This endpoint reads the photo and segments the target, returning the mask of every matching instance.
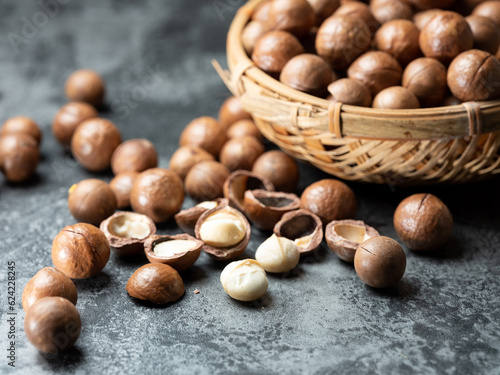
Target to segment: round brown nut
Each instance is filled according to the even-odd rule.
[[[103,232],[93,225],[83,223],[79,223],[74,225],[64,227],[54,239],[52,245],[52,260],[55,267],[73,279],[85,279],[97,275],[106,265],[109,259],[110,253],[110,246],[106,237]]]
[[[253,190],[258,189],[270,191],[274,191],[274,185],[266,178],[262,178],[251,172],[244,170],[237,170],[229,175],[224,183],[223,189],[224,197],[228,199],[230,206],[236,208],[243,212],[244,210],[243,205],[245,192],[248,190]]]
[[[131,171],[119,173],[110,181],[109,186],[114,193],[116,197],[117,203],[117,208],[120,209],[126,208],[130,206],[130,197],[132,188],[136,178],[139,174],[139,172]]]
[[[463,101],[476,101],[497,99],[500,95],[500,63],[496,57],[484,51],[476,50],[470,50],[463,53],[456,57],[450,65],[447,76],[447,83],[453,95],[457,98]]]
[[[12,135],[23,134],[28,135],[35,139],[38,145],[40,145],[42,137],[42,133],[39,127],[36,122],[29,118],[24,116],[18,116],[16,117],[12,117],[5,121],[1,128],[0,133],[0,137],[8,135]]]
[[[308,0],[308,1],[312,8],[314,12],[315,16],[315,25],[320,26],[322,22],[333,14],[340,6],[340,0]]]
[[[354,262],[354,256],[360,244],[368,239],[379,235],[378,231],[367,225],[363,221],[355,220],[342,220],[338,221],[332,221],[326,226],[325,233],[325,237],[328,247],[333,252],[341,259],[347,262]]]
[[[300,208],[308,210],[319,216],[325,225],[330,222],[336,220],[352,219],[355,215],[357,210],[357,202],[353,191],[344,183],[338,180],[330,179],[325,179],[316,182],[308,186],[302,194]]]
[[[446,82],[447,71],[444,65],[438,61],[432,58],[424,58],[415,59],[408,65],[404,71],[402,79],[402,86],[414,93],[423,107],[433,107],[440,106],[448,93],[447,80]]]
[[[196,223],[201,215],[208,210],[216,207],[224,201],[223,204],[227,205],[224,199],[220,198],[213,201],[208,201],[202,202],[193,207],[183,210],[176,214],[175,217],[176,222],[179,227],[188,234],[194,236],[195,234],[194,230],[195,230]]]
[[[329,100],[339,102],[350,105],[357,106],[367,107],[371,106],[372,98],[369,90],[364,84],[356,80],[347,78],[343,78],[332,83],[328,86],[328,90],[331,95],[328,98]]]
[[[500,3],[497,1],[483,1],[475,7],[472,13],[474,15],[482,16],[490,18],[494,21],[500,26]]]
[[[126,290],[131,297],[152,302],[156,304],[165,304],[173,302],[179,299],[184,294],[185,290],[184,284],[178,272],[169,265],[160,263],[149,263],[136,270],[129,279],[126,286]]]
[[[244,119],[236,122],[227,129],[227,135],[228,139],[241,137],[246,136],[252,136],[261,141],[262,136],[259,130],[253,120]]]
[[[471,15],[466,18],[472,32],[474,40],[474,49],[483,50],[495,55],[499,48],[500,44],[500,25],[499,25],[491,19],[483,16],[475,15]]]
[[[112,250],[119,255],[125,255],[125,256],[138,254],[144,250],[144,244],[148,238],[156,233],[156,227],[152,219],[144,215],[132,212],[121,211],[114,214],[100,223],[100,229],[105,235],[109,242]]]
[[[394,286],[400,281],[404,274],[406,267],[406,257],[404,252],[400,245],[394,240],[390,238],[382,236],[377,236],[363,242],[356,251],[354,258],[354,262],[355,270],[360,279],[366,284],[375,288],[386,288]]]
[[[455,1],[456,0],[405,0],[417,8],[420,9],[426,10],[434,8],[445,9],[447,9],[452,6]]]
[[[277,236],[286,238],[294,241],[301,255],[309,254],[318,248],[321,244],[323,237],[323,225],[321,220],[318,216],[307,210],[300,209],[285,213],[279,222],[274,226],[274,232]]]
[[[268,18],[269,11],[271,3],[271,0],[266,0],[258,4],[252,13],[251,18],[252,20],[256,20],[262,22],[267,22]]]
[[[408,4],[400,0],[370,0],[370,9],[375,19],[382,25],[392,20],[400,19],[404,19],[411,20],[413,16],[413,12],[412,7]]]
[[[364,3],[356,1],[341,2],[342,4],[333,15],[338,16],[351,16],[363,20],[368,27],[373,35],[380,26],[380,25],[373,15],[368,5]]]
[[[94,71],[85,69],[76,71],[70,75],[66,82],[65,87],[66,96],[72,101],[79,101],[88,103],[96,107],[100,107],[103,103],[105,92],[105,85],[103,79]]]
[[[247,119],[252,120],[252,116],[242,108],[241,102],[238,98],[234,96],[229,96],[224,102],[220,108],[218,116],[220,124],[226,129],[233,124],[240,120]]]
[[[425,26],[421,31],[419,38],[419,45],[425,56],[434,58],[446,65],[462,52],[473,48],[474,41],[472,32],[464,17],[457,13],[449,11],[442,11],[433,17]]]
[[[65,298],[59,297],[46,297],[33,304],[26,314],[24,324],[24,328],[26,336],[30,343],[39,351],[45,353],[56,353],[64,351],[71,347],[77,340],[81,331],[81,319],[79,313],[74,304]]]
[[[5,176],[8,181],[13,182],[22,182],[34,175],[40,159],[40,154],[37,142],[34,138],[26,134],[18,134],[14,135],[5,135],[0,138],[0,170]]]
[[[141,173],[136,179],[132,188],[130,200],[132,208],[135,212],[141,213],[149,217],[156,223],[162,222],[168,220],[178,212],[182,205],[184,198],[184,191],[181,179],[173,172],[169,170],[161,168],[152,168]]]
[[[78,126],[83,122],[92,118],[98,117],[98,114],[94,107],[89,104],[82,102],[70,102],[60,108],[55,117],[52,124],[52,132],[57,141],[62,145],[66,147],[70,146],[72,138]]]
[[[388,87],[401,85],[402,69],[397,60],[386,52],[378,51],[370,51],[361,56],[351,64],[348,70],[348,78],[354,79],[360,81],[369,89],[372,96],[376,96],[379,92]]]
[[[22,305],[25,312],[27,312],[34,303],[43,298],[52,296],[65,298],[75,305],[77,302],[77,292],[76,287],[71,279],[64,273],[53,267],[44,267],[33,276],[26,285],[23,291],[22,298]]]
[[[68,197],[68,206],[72,215],[77,221],[91,224],[97,226],[105,219],[114,213],[117,208],[117,202],[116,197],[113,191],[107,183],[98,179],[87,179],[71,186]]]
[[[180,146],[189,146],[202,148],[216,157],[218,156],[222,147],[227,139],[225,134],[226,130],[216,119],[208,116],[204,116],[192,120],[185,128],[181,134],[180,139]]]
[[[293,35],[287,32],[278,30],[265,33],[256,43],[252,55],[252,59],[256,65],[258,67],[268,74],[277,79],[283,68],[290,59],[297,55],[304,53],[303,47],[297,38]]]
[[[328,62],[333,69],[338,70],[342,70],[348,67],[356,58],[364,53],[370,48],[371,40],[371,33],[364,21],[358,18],[351,16],[340,16],[334,15],[323,22],[318,31],[315,44],[318,55]]]
[[[187,234],[179,234],[174,236],[166,235],[162,236],[156,235],[152,236],[145,242],[144,247],[145,253],[148,259],[152,263],[160,263],[167,264],[179,272],[184,271],[192,266],[196,261],[198,259],[202,249],[203,242]]]
[[[394,86],[385,89],[378,93],[375,97],[372,104],[373,108],[384,109],[415,109],[420,108],[420,104],[417,98],[414,93],[403,87],[399,86]]]
[[[266,23],[258,21],[250,21],[245,27],[242,34],[242,42],[245,50],[248,55],[251,56],[253,52],[256,43],[258,39],[264,35],[264,34],[270,30]]]
[[[273,150],[264,153],[256,160],[252,169],[252,172],[259,177],[270,181],[277,191],[294,192],[297,188],[299,177],[299,169],[296,161],[292,158],[281,151]]]
[[[90,171],[102,171],[110,168],[111,159],[114,151],[121,144],[121,136],[119,131],[115,125],[110,121],[106,119],[94,118],[82,122],[77,128],[71,140],[71,152],[80,164]]]
[[[252,136],[244,136],[237,138],[233,138],[226,142],[220,153],[220,162],[226,166],[231,172],[239,169],[251,170],[257,158],[264,153],[264,147],[259,140]]]
[[[186,175],[193,166],[203,161],[209,161],[214,160],[214,156],[208,152],[203,149],[198,147],[188,146],[183,146],[176,150],[170,159],[169,169],[177,173],[182,180],[185,180]]]
[[[230,173],[228,169],[224,164],[214,161],[205,161],[195,165],[188,173],[185,180],[185,187],[187,194],[197,201],[204,201],[213,200],[223,196],[223,185]]]
[[[156,150],[153,144],[149,140],[143,139],[131,139],[120,144],[113,153],[111,161],[111,167],[114,174],[116,175],[123,172],[132,171],[141,172],[148,169],[157,167],[158,159]]]
[[[338,78],[336,74],[331,69],[329,65],[319,56],[311,54],[301,54],[290,59],[284,67],[280,75],[280,81],[285,84],[295,89],[315,96],[324,97],[327,92],[327,88],[330,83]]]
[[[429,194],[415,194],[403,200],[396,209],[394,216],[394,226],[398,235],[408,248],[417,251],[428,251],[435,250],[443,246],[448,240],[452,233],[453,221],[452,215],[448,208],[440,199],[433,195]]]
[[[272,0],[269,10],[267,23],[275,30],[281,30],[289,32],[299,38],[305,36],[314,24],[316,19],[314,11],[310,4],[305,0]]]
[[[420,33],[414,23],[408,20],[402,20],[398,19],[387,22],[379,29],[375,35],[374,41],[377,49],[386,52],[395,57],[402,66],[405,66],[417,58],[421,56],[421,52],[418,43]]]
[[[442,11],[441,9],[430,9],[428,10],[415,13],[414,18],[413,16],[413,21],[418,30],[422,30],[429,21],[436,15]]]

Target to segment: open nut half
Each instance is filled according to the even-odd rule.
[[[274,186],[267,178],[262,178],[251,172],[244,170],[237,170],[229,175],[224,184],[223,189],[225,198],[229,199],[229,206],[239,209],[243,213],[244,209],[243,205],[245,192],[248,190],[253,190],[258,189],[270,191],[274,191]]]
[[[148,237],[156,233],[156,227],[152,219],[145,215],[137,213],[124,211],[121,211],[114,214],[105,220],[100,225],[100,229],[106,236],[113,250],[120,255],[134,255],[144,250],[144,243]]]
[[[339,258],[347,262],[354,262],[354,257],[357,249],[361,243],[373,237],[379,236],[379,232],[373,228],[367,225],[363,221],[355,220],[342,220],[338,221],[331,221],[326,227],[325,235],[328,246]]]
[[[255,190],[247,190],[244,195],[243,208],[244,212],[252,223],[262,230],[272,230],[273,228],[285,213],[299,209],[300,203],[300,198],[295,194],[280,192],[274,192],[259,189]]]
[[[227,199],[219,198],[213,201],[208,201],[202,202],[193,207],[186,209],[181,211],[175,215],[175,219],[178,226],[187,233],[193,236],[195,235],[195,227],[196,223],[201,215],[208,210],[217,207],[224,200],[227,206]]]
[[[310,211],[301,209],[289,212],[283,215],[280,221],[274,226],[274,233],[278,236],[287,238],[294,241],[302,255],[312,252],[319,247],[323,238],[323,228],[321,219],[316,215]]]
[[[144,245],[145,253],[148,259],[152,263],[159,263],[168,264],[179,272],[186,270],[194,264],[200,255],[203,244],[203,242],[187,234],[172,235],[174,236],[164,235],[154,235],[148,238]]]

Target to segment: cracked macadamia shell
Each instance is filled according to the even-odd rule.
[[[116,175],[123,172],[132,171],[141,172],[148,169],[157,167],[158,159],[156,150],[153,144],[149,140],[143,139],[132,139],[124,142],[117,147],[112,156],[111,163],[111,167],[114,174]]]
[[[194,236],[196,223],[201,215],[208,210],[216,207],[220,204],[228,204],[227,200],[220,198],[212,201],[205,201],[200,203],[195,206],[181,211],[175,215],[175,219],[178,226],[184,231],[188,234]]]
[[[274,185],[266,178],[257,176],[255,173],[244,170],[237,170],[230,174],[224,183],[223,188],[224,197],[228,199],[230,206],[236,208],[243,213],[244,195],[247,190],[254,190],[258,189],[270,191],[274,191]]]
[[[77,290],[72,280],[65,274],[59,270],[53,267],[44,267],[33,276],[26,285],[23,291],[22,298],[22,305],[25,312],[27,312],[34,303],[43,298],[51,296],[55,296],[65,298],[75,305],[77,302]]]
[[[375,288],[386,288],[394,286],[400,281],[404,274],[406,267],[406,257],[403,249],[396,241],[388,237],[381,236],[377,236],[364,241],[358,248],[354,257],[354,264],[355,270],[359,278],[366,284]]]
[[[156,304],[166,304],[177,300],[185,293],[185,288],[182,279],[177,271],[169,265],[160,263],[149,263],[136,270],[129,279],[126,286],[126,290],[130,296],[139,299],[149,301]]]
[[[397,233],[400,238],[409,249],[416,251],[428,251],[435,250],[442,247],[448,240],[451,235],[453,226],[453,217],[447,206],[438,198],[431,194],[415,194],[403,200],[398,206],[394,215],[394,226]]]
[[[311,212],[306,210],[301,209],[286,213],[274,227],[274,233],[279,237],[284,237],[294,241],[301,255],[306,255],[314,251],[320,246],[323,239],[323,225],[320,218]]]
[[[447,69],[442,63],[432,58],[421,57],[411,62],[404,70],[402,78],[402,86],[414,93],[423,107],[434,107],[442,105],[448,93],[447,80]]]
[[[85,222],[97,226],[105,219],[114,213],[117,208],[117,201],[116,196],[112,189],[106,182],[96,179],[85,179],[74,185],[69,189],[68,202],[69,210],[74,218],[80,222]]]
[[[144,244],[148,238],[156,233],[156,227],[152,219],[144,215],[132,212],[120,211],[111,216],[102,222],[100,226],[101,231],[105,234],[113,251],[120,255],[133,255],[139,253],[144,250]]]
[[[202,250],[203,242],[187,234],[180,234],[171,236],[167,235],[162,236],[158,235],[151,236],[144,244],[145,253],[148,259],[152,263],[159,263],[168,264],[179,272],[186,270],[194,264],[198,258]]]
[[[252,259],[248,259],[244,260],[232,262],[225,267],[220,276],[220,280],[223,287],[227,294],[234,299],[245,302],[254,301],[264,296],[268,287],[268,281],[265,271],[257,261]]]
[[[300,253],[297,246],[294,241],[291,240],[284,237],[279,237],[274,234],[264,241],[257,249],[255,254],[255,258],[266,272],[277,273],[282,273],[291,271],[298,265],[300,258]]]
[[[104,233],[93,225],[83,223],[79,223],[74,225],[68,226],[62,229],[54,239],[52,245],[52,260],[55,267],[73,279],[85,279],[97,275],[106,265],[109,259],[110,253],[110,245]]]
[[[329,249],[337,255],[341,259],[347,262],[353,262],[355,253],[361,243],[368,239],[379,235],[378,231],[367,225],[363,221],[355,220],[342,220],[338,221],[331,221],[326,227],[325,232],[325,236]]]

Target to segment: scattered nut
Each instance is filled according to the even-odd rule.
[[[402,79],[402,86],[415,94],[423,107],[435,107],[441,105],[448,93],[448,89],[446,80],[447,72],[446,67],[438,61],[432,58],[424,58],[415,59],[408,65],[404,71]]]
[[[260,229],[267,231],[272,229],[285,213],[299,209],[300,204],[300,200],[295,194],[279,192],[275,192],[258,189],[256,190],[247,190],[244,195],[243,207],[243,211],[251,222]]]
[[[117,201],[117,208],[120,209],[126,208],[130,206],[130,197],[132,188],[136,178],[139,176],[139,172],[131,171],[119,173],[110,181],[109,186],[114,193],[116,197]]]
[[[79,223],[71,226],[67,226],[61,230],[59,234],[54,239],[52,245],[52,260],[55,267],[73,279],[85,279],[97,275],[106,265],[109,259],[110,253],[110,245],[104,233],[94,226],[83,223]]]
[[[268,285],[267,277],[265,271],[257,261],[250,259],[232,262],[225,267],[221,274],[220,279],[222,285],[227,294],[234,299],[245,302],[254,301],[264,296],[267,291]]]
[[[274,227],[274,233],[279,237],[284,237],[294,241],[301,255],[305,255],[310,253],[317,249],[321,244],[323,237],[323,225],[320,218],[311,212],[306,210],[301,209],[286,213]]]
[[[42,133],[39,127],[36,122],[29,118],[24,116],[18,116],[16,117],[12,117],[5,121],[1,128],[0,133],[0,137],[8,135],[12,135],[23,134],[28,135],[35,139],[38,145],[40,145],[42,137]]]
[[[88,103],[96,107],[100,107],[103,102],[105,94],[105,85],[103,79],[94,71],[85,69],[76,71],[70,75],[66,82],[65,87],[66,96],[72,101],[79,101]]]
[[[371,94],[367,87],[362,83],[356,80],[347,78],[343,78],[332,83],[327,88],[331,95],[327,99],[349,105],[367,107],[371,107],[372,98]]]
[[[152,219],[144,215],[132,212],[121,211],[114,214],[102,222],[99,229],[104,233],[108,240],[112,249],[119,255],[132,255],[137,254],[144,250],[144,244],[149,237],[153,236],[156,232],[156,227]]]
[[[219,155],[220,151],[227,139],[225,134],[226,130],[216,119],[208,116],[204,116],[195,119],[187,125],[181,134],[180,139],[180,146],[187,146],[198,147],[203,149],[216,157]]]
[[[56,353],[64,351],[71,347],[77,340],[81,331],[81,319],[78,311],[72,302],[65,298],[59,297],[46,297],[35,302],[26,313],[24,324],[24,328],[26,336],[30,343],[39,351],[45,353]]]
[[[275,30],[281,30],[286,31],[300,38],[300,37],[305,36],[314,24],[316,19],[314,11],[310,4],[305,0],[272,0],[268,13],[268,18],[267,23]]]
[[[387,288],[395,285],[400,281],[404,274],[406,266],[406,257],[404,252],[400,245],[394,240],[390,238],[382,236],[377,236],[363,242],[356,251],[354,258],[354,264],[355,270],[360,279],[366,284],[375,288]]]
[[[331,221],[326,227],[325,236],[329,249],[337,255],[341,259],[347,262],[354,262],[354,256],[360,244],[368,239],[379,235],[378,231],[367,225],[363,221],[351,220],[341,220],[339,221]]]
[[[256,42],[261,37],[270,30],[266,23],[258,21],[252,20],[245,27],[242,34],[242,42],[246,52],[250,57],[253,52]]]
[[[78,126],[83,122],[92,118],[98,117],[98,114],[94,107],[89,104],[82,102],[70,102],[60,108],[55,117],[52,124],[52,133],[58,142],[65,147],[69,147],[71,144],[71,140]]]
[[[223,185],[230,173],[226,166],[224,164],[214,161],[205,161],[197,164],[191,168],[186,177],[185,182],[185,187],[187,194],[197,201],[202,201],[213,200],[223,196]]]
[[[470,27],[474,38],[474,49],[483,50],[492,54],[496,54],[499,48],[500,44],[500,28],[498,24],[491,19],[486,17],[476,15],[472,15],[465,18]]]
[[[442,11],[442,9],[430,9],[428,10],[419,12],[414,15],[413,20],[416,27],[420,30],[422,30],[429,21],[436,15]]]
[[[136,270],[129,279],[126,286],[126,290],[131,297],[152,302],[156,304],[165,304],[176,301],[184,294],[185,290],[184,284],[178,272],[169,265],[160,263],[149,263]]]
[[[273,150],[263,153],[255,162],[252,171],[255,175],[266,181],[270,181],[277,191],[292,192],[296,191],[299,179],[299,169],[296,161],[292,158],[281,151]],[[266,190],[275,190],[269,188]]]
[[[224,197],[228,199],[230,206],[238,209],[239,211],[244,212],[244,208],[243,206],[245,191],[250,190],[261,189],[270,191],[274,191],[274,185],[266,178],[262,178],[251,172],[243,170],[237,170],[229,175],[225,182],[223,187]]]
[[[262,136],[259,130],[255,124],[253,120],[245,119],[236,122],[227,129],[227,135],[228,139],[241,137],[246,136],[252,136],[261,141]]]
[[[237,138],[233,138],[226,142],[220,153],[220,162],[226,166],[231,171],[242,169],[247,170],[251,170],[256,160],[264,151],[264,147],[260,141],[256,138],[251,136],[245,136]]]
[[[291,271],[298,265],[300,258],[300,253],[297,246],[294,241],[291,240],[284,237],[279,237],[274,234],[263,242],[256,250],[255,257],[257,261],[266,272],[277,273],[282,273]]]
[[[320,26],[322,22],[332,15],[340,6],[340,0],[307,0],[311,6],[314,12],[315,16],[315,25]]]
[[[153,144],[149,141],[145,139],[131,139],[120,144],[113,153],[111,161],[111,166],[112,170],[115,175],[124,172],[132,171],[141,172],[148,169],[157,167],[158,159],[156,150]]]
[[[177,149],[173,154],[170,159],[169,169],[178,174],[180,178],[184,181],[187,174],[192,167],[197,164],[203,161],[208,161],[215,160],[213,155],[203,149],[198,147],[188,146],[184,146]]]
[[[203,242],[187,234],[178,234],[180,235],[168,236],[163,236],[155,235],[148,238],[144,245],[145,253],[148,259],[152,263],[159,263],[168,264],[179,272],[181,272],[191,267],[196,261],[200,255],[203,244]]]
[[[96,179],[87,179],[81,181],[77,184],[72,185],[69,190],[68,201],[68,207],[73,217],[78,221],[88,223],[97,226],[105,219],[114,213],[117,208],[117,201],[114,192],[106,182]]]
[[[428,251],[435,250],[443,246],[448,240],[451,235],[453,226],[453,218],[451,213],[445,204],[440,199],[433,195],[429,194],[415,194],[403,200],[396,209],[394,216],[394,226],[398,235],[408,248],[415,251]]]
[[[40,156],[37,141],[32,137],[26,134],[13,134],[0,137],[0,170],[5,176],[8,181],[17,183],[25,181],[35,174],[39,162]]]
[[[194,229],[195,230],[196,223],[201,215],[206,211],[215,208],[224,200],[219,198],[213,201],[208,201],[202,202],[195,206],[181,211],[175,215],[175,219],[177,224],[182,230],[193,236],[195,235]],[[227,205],[227,202],[224,203]]]
[[[403,87],[399,86],[392,86],[381,91],[376,95],[374,99],[372,104],[373,108],[386,109],[415,109],[420,108],[420,104],[415,94],[409,90]]]
[[[224,129],[228,129],[233,124],[240,120],[247,119],[252,120],[252,116],[242,108],[241,102],[238,98],[234,96],[229,96],[224,102],[220,108],[218,115],[220,123]]]
[[[370,9],[375,19],[382,25],[392,20],[400,19],[404,19],[411,20],[413,16],[413,11],[411,6],[403,1],[399,0],[370,0]]]
[[[34,303],[43,298],[52,296],[65,298],[75,305],[77,302],[77,292],[76,287],[71,279],[64,273],[53,267],[44,267],[33,276],[26,285],[23,291],[22,298],[22,305],[25,312],[27,312]]]

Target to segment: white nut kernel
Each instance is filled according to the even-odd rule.
[[[300,258],[300,253],[296,243],[289,239],[283,237],[279,237],[274,234],[261,244],[258,248],[255,254],[256,259],[264,269],[265,271],[275,273],[282,273],[290,271],[298,265]]]
[[[220,279],[222,285],[227,294],[234,299],[241,301],[253,301],[259,299],[266,293],[268,286],[268,282],[265,271],[258,262],[252,259],[247,259],[245,260],[232,262],[225,267],[221,274]]]
[[[131,215],[124,215],[116,218],[112,220],[109,227],[109,231],[114,235],[121,238],[129,238],[144,239],[150,235],[150,228],[148,224],[142,221],[139,221],[138,217]]]
[[[341,237],[345,238],[347,240],[360,244],[370,238],[372,238],[366,233],[366,229],[364,226],[360,226],[351,224],[339,224],[334,227],[334,231]]]
[[[208,210],[212,209],[218,206],[218,203],[215,201],[205,201],[196,205],[196,207],[199,207],[204,208]]]
[[[224,247],[230,247],[236,245],[245,238],[246,232],[245,222],[231,209],[225,208],[208,217],[201,225],[199,231],[201,240],[205,242],[207,245],[219,248]]]
[[[196,245],[193,241],[185,240],[172,240],[161,242],[155,245],[153,249],[154,254],[158,256],[165,257],[171,257],[180,254],[184,253],[194,248]]]

